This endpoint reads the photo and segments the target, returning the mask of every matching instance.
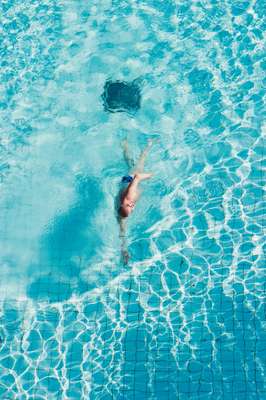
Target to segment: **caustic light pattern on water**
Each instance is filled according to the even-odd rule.
[[[266,341],[265,332],[265,246],[263,240],[265,166],[263,132],[263,101],[266,67],[263,50],[263,18],[266,4],[261,0],[231,1],[75,0],[4,0],[1,5],[1,76],[0,85],[1,162],[0,281],[1,313],[0,336],[0,398],[6,400],[86,400],[156,400],[261,400],[266,397],[265,378]],[[130,256],[128,265],[123,265],[120,258],[120,241],[115,209],[115,201],[122,176],[128,174],[120,143],[127,137],[132,156],[136,159],[150,137],[157,138],[146,164],[147,171],[154,174],[151,180],[143,183],[144,194],[129,219],[127,237]]]

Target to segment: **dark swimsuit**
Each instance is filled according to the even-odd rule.
[[[122,181],[120,182],[125,183],[131,183],[133,181],[133,177],[129,175],[125,176],[122,177]]]

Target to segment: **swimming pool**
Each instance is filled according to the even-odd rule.
[[[264,5],[262,1],[207,1],[48,0],[2,1],[0,118],[1,124],[1,238],[0,301],[1,309],[0,338],[0,398],[6,400],[76,399],[109,400],[184,400],[188,399],[229,400],[261,400],[266,397],[265,378],[266,341],[265,332],[265,244],[263,237],[265,223],[263,105],[265,66],[262,41]],[[154,178],[143,185],[145,193],[128,223],[128,240],[131,257],[128,267],[121,263],[119,238],[114,203],[121,177],[128,172],[122,155],[121,142],[126,136],[135,159],[151,135],[158,137],[147,163],[147,171],[154,171]],[[119,81],[125,105],[118,104],[113,97],[108,105],[108,85]]]

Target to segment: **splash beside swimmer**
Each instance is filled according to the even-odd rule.
[[[120,228],[120,236],[122,241],[121,250],[123,260],[124,264],[128,264],[129,254],[127,249],[126,238],[126,218],[132,213],[139,198],[140,197],[139,184],[144,180],[151,178],[152,174],[143,172],[144,168],[144,164],[149,151],[153,145],[153,141],[149,139],[147,146],[142,152],[135,166],[133,160],[129,154],[128,144],[126,140],[123,143],[123,152],[125,160],[130,170],[129,174],[123,177],[121,182],[123,186],[120,192],[118,213]]]

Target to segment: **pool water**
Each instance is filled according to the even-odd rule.
[[[263,123],[264,110],[265,62],[262,37],[265,6],[262,0],[242,1],[82,0],[3,0],[1,7],[0,153],[1,209],[0,234],[1,249],[0,288],[0,398],[4,400],[123,400],[261,400],[266,398],[265,371],[266,349],[265,320],[265,244],[263,236],[265,225],[265,169]],[[127,239],[130,258],[128,265],[121,263],[119,233],[115,210],[115,200],[121,179],[128,171],[122,152],[121,142],[127,137],[132,156],[135,160],[151,136],[157,139],[147,159],[146,170],[154,173],[153,179],[143,184],[143,195],[128,223]],[[122,106],[114,96],[108,106],[104,105],[104,92],[109,82],[119,82],[123,89]]]

